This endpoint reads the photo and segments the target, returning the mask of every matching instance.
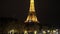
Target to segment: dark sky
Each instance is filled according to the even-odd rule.
[[[0,13],[0,17],[10,17],[19,19],[20,21],[24,21],[26,18],[28,14],[29,8],[29,0],[0,0],[1,1],[0,5],[1,3],[0,9],[1,7]],[[57,23],[56,18],[56,1],[50,0],[35,0],[35,5],[37,17],[41,24],[42,23],[47,23],[45,24],[49,23],[47,24],[53,24]]]

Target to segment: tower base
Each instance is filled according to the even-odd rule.
[[[29,22],[28,23],[24,23],[25,25],[25,29],[29,31],[33,31],[32,32],[36,30],[38,31],[39,29],[39,23]]]

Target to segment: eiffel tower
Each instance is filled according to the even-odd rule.
[[[34,4],[34,0],[30,0],[30,6],[28,15],[26,21],[25,19],[25,23],[30,22],[39,23],[39,21],[38,21],[36,16]]]
[[[29,11],[27,18],[24,23],[25,23],[25,27],[27,31],[25,32],[29,31],[27,32],[34,32],[35,31],[36,34],[36,31],[35,30],[38,30],[39,28],[39,24],[38,26],[39,22],[38,19],[37,19],[35,11],[34,0],[30,0],[30,4]]]

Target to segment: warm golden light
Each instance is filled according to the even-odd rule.
[[[30,7],[29,11],[31,12],[35,12],[34,4],[34,0],[30,0]]]
[[[53,30],[53,32],[56,32],[56,30]]]
[[[43,34],[46,34],[46,31],[43,31]]]
[[[37,34],[37,31],[34,31],[34,34]]]
[[[28,22],[32,22],[37,23],[35,22],[39,23],[35,14],[35,9],[34,4],[34,0],[30,0],[30,3],[29,14],[25,22],[25,23]]]
[[[24,22],[33,22],[31,21],[35,22],[38,22],[37,17],[33,15],[34,16],[30,16],[30,15],[26,18],[28,19]]]
[[[24,34],[28,34],[27,29],[26,31],[25,29]]]
[[[47,32],[50,32],[50,30],[47,30]]]
[[[15,30],[14,32],[14,29],[11,30],[7,33],[11,34],[14,34]]]

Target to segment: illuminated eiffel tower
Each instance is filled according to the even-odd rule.
[[[38,21],[36,16],[34,4],[34,0],[30,0],[30,6],[28,15],[26,20],[25,23],[30,22],[39,23],[39,21]]]
[[[34,31],[39,29],[39,24],[38,26],[39,22],[40,21],[38,21],[36,16],[34,4],[34,0],[30,0],[30,4],[29,11],[27,18],[24,23],[25,23],[25,27],[27,31],[31,31],[34,32]]]
[[[25,33],[28,34],[29,31],[30,33],[33,32],[35,34],[37,34],[37,31],[39,31],[39,24],[38,26],[39,22],[40,21],[38,21],[36,16],[34,4],[34,0],[30,0],[30,4],[29,11],[27,18],[24,23],[25,23],[25,28],[24,29],[26,30]]]

